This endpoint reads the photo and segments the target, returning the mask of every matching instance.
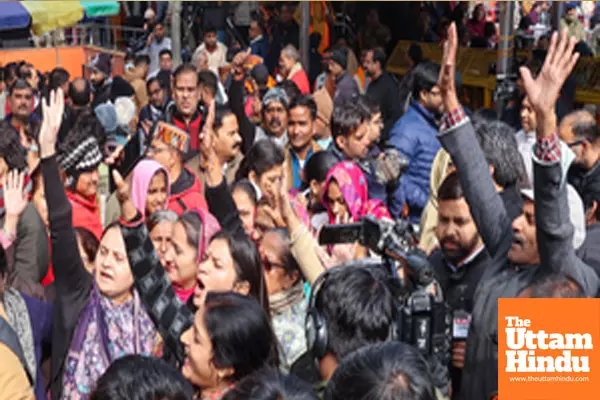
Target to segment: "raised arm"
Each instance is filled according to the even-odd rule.
[[[447,113],[444,120],[439,139],[442,145],[450,155],[457,169],[466,200],[469,205],[471,213],[488,251],[492,257],[499,252],[507,251],[510,244],[510,239],[512,235],[511,224],[501,197],[496,190],[489,169],[489,165],[482,150],[479,145],[473,127],[458,100],[455,87],[455,78],[457,39],[456,27],[453,23],[448,31],[448,39],[444,46],[444,56],[440,76],[439,85]]]
[[[538,123],[537,136],[534,159],[535,216],[538,247],[542,268],[540,272],[544,274],[549,272],[564,273],[580,285],[587,296],[595,297],[598,289],[598,278],[593,269],[581,261],[576,255],[572,240],[574,231],[570,218],[566,184],[566,174],[574,156],[568,146],[560,142],[556,133],[555,103],[560,93],[561,88],[573,69],[578,59],[578,53],[573,53],[576,41],[573,37],[569,41],[566,30],[559,40],[556,32],[552,37],[549,50],[541,74],[534,80],[526,67],[521,69],[524,85],[529,99],[535,111]]]
[[[243,140],[242,147],[243,154],[246,154],[253,144],[255,137],[255,127],[254,125],[247,116],[244,109],[244,80],[245,76],[244,65],[245,61],[249,54],[249,52],[239,52],[234,58],[232,62],[234,66],[231,84],[229,91],[229,98],[231,110],[236,116],[238,121],[240,134]]]
[[[165,271],[157,255],[141,214],[131,200],[129,187],[116,170],[113,175],[121,208],[121,228],[135,285],[146,309],[161,335],[167,348],[172,352],[179,363],[183,362],[184,357],[183,346],[180,341],[180,336],[193,323],[193,314],[177,296]]]
[[[72,226],[72,209],[63,186],[55,156],[56,140],[63,113],[64,103],[64,96],[62,90],[52,91],[50,98],[50,106],[42,105],[44,117],[39,136],[40,147],[41,165],[48,211],[52,249],[52,261],[57,297],[70,301],[69,299],[88,296],[92,285],[92,277],[85,269],[79,254],[75,232]]]
[[[233,235],[241,234],[246,235],[236,206],[223,175],[223,170],[222,166],[218,161],[215,153],[212,139],[213,135],[212,127],[214,120],[214,103],[210,108],[206,123],[203,131],[201,149],[203,156],[207,160],[205,174],[206,181],[205,190],[205,197],[207,201],[209,210],[219,222],[223,230]]]
[[[4,175],[2,183],[5,212],[3,229],[0,233],[2,240],[2,245],[5,250],[9,285],[29,295],[44,300],[44,290],[40,283],[47,269],[48,262],[47,243],[47,238],[44,233],[43,239],[47,245],[42,247],[36,252],[32,252],[40,238],[35,238],[35,232],[31,232],[30,227],[22,222],[24,214],[28,213],[27,218],[39,217],[29,202],[25,188],[25,172],[19,173],[15,170]],[[41,253],[45,246],[45,264],[38,264],[36,259],[26,260],[28,256]]]

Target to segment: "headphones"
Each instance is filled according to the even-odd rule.
[[[394,307],[399,310],[399,304],[389,283],[378,274],[373,271],[378,269],[384,273],[389,274],[380,262],[375,262],[372,260],[354,260],[349,263],[340,265],[325,271],[316,279],[311,288],[309,299],[308,309],[305,324],[305,332],[308,352],[312,352],[315,359],[320,360],[326,355],[329,342],[327,320],[323,313],[317,308],[316,304],[321,289],[324,285],[326,281],[331,275],[343,273],[348,273],[352,270],[362,270],[368,272],[371,277],[375,280],[383,283],[394,299]],[[392,318],[392,322],[390,328],[390,340],[396,340],[399,336],[399,312],[394,312]],[[390,274],[390,280],[394,278]]]

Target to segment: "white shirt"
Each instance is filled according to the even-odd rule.
[[[208,60],[208,68],[218,76],[219,76],[219,68],[226,65],[227,46],[220,42],[217,42],[216,48],[213,52],[207,51],[205,43],[200,44],[195,51],[193,58],[196,58],[197,54],[204,52],[206,53]]]
[[[148,76],[154,76],[159,72],[160,68],[160,62],[159,55],[162,50],[165,49],[171,50],[171,39],[165,36],[159,44],[154,38],[149,47],[146,48],[145,51],[150,57],[150,63],[149,67]]]
[[[535,131],[525,133],[524,129],[520,131],[516,133],[515,137],[517,141],[518,149],[524,161],[527,175],[529,180],[532,185],[533,183],[533,147],[536,142],[536,135]]]

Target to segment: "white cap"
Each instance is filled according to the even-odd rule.
[[[577,249],[583,244],[586,236],[586,225],[585,212],[582,200],[576,190],[572,185],[567,184],[567,190],[570,220],[574,228],[573,240],[572,240],[574,248]],[[521,195],[526,198],[535,202],[534,189],[527,189],[521,189]]]

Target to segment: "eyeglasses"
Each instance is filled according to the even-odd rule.
[[[285,268],[284,264],[275,262],[271,262],[267,257],[262,257],[262,262],[264,267],[266,271],[270,271],[274,268]]]
[[[151,146],[148,149],[148,155],[155,155],[167,150],[169,149],[165,148]]]

